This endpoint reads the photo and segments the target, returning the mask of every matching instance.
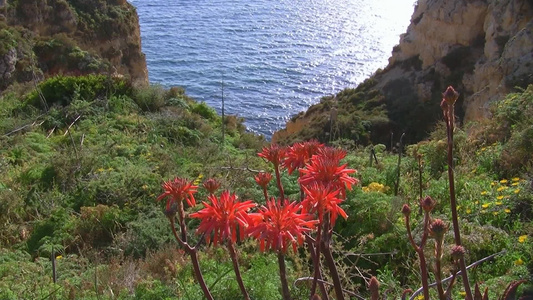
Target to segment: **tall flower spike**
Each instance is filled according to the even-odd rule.
[[[204,188],[211,194],[213,194],[220,188],[221,184],[220,182],[213,178],[210,178],[203,183]]]
[[[258,156],[265,158],[268,161],[274,164],[275,167],[279,167],[285,158],[286,152],[286,148],[280,146],[276,144],[272,144],[268,147],[263,147],[262,152],[258,153]]]
[[[300,169],[300,175],[299,182],[304,186],[309,186],[315,183],[321,184],[325,186],[331,185],[335,189],[341,190],[341,194],[344,198],[346,187],[351,191],[352,185],[359,183],[357,179],[348,175],[357,172],[353,169],[347,169],[346,164],[339,166],[340,160],[344,157],[342,151],[334,150],[324,150],[317,155],[313,156],[310,162],[302,169]]]
[[[427,196],[423,199],[421,199],[420,204],[423,210],[429,213],[430,212],[432,211],[436,204],[436,200],[435,202],[430,196]]]
[[[307,162],[312,158],[312,156],[317,154],[324,144],[320,144],[317,140],[313,140],[305,142],[297,143],[288,148],[286,158],[283,162],[283,166],[287,168],[289,175],[293,173],[296,170],[304,167]]]
[[[207,242],[213,233],[213,241],[215,245],[230,238],[233,243],[237,241],[237,231],[239,226],[240,240],[244,239],[244,232],[250,224],[251,218],[247,215],[250,208],[257,206],[251,200],[240,202],[235,194],[231,194],[227,191],[224,191],[219,198],[212,194],[208,198],[211,203],[202,202],[205,208],[197,212],[190,215],[191,218],[197,218],[201,220],[196,233],[205,233]]]
[[[194,195],[197,191],[197,186],[194,185],[189,181],[183,178],[176,177],[175,179],[167,181],[162,184],[164,191],[155,201],[159,201],[167,197],[166,209],[167,211],[171,210],[172,204],[185,200],[187,201],[188,205],[192,207],[196,205]]]
[[[271,173],[265,172],[259,172],[254,178],[257,184],[263,188],[264,189],[266,189],[268,185],[272,178],[272,177]]]
[[[443,100],[446,101],[449,106],[453,106],[458,98],[459,97],[459,93],[455,91],[453,87],[451,86],[449,86],[443,94]]]
[[[303,234],[311,230],[317,222],[316,220],[311,220],[311,215],[299,213],[302,206],[296,202],[288,202],[286,199],[283,204],[280,200],[276,201],[273,197],[271,200],[267,201],[266,206],[262,206],[259,211],[255,216],[258,219],[254,226],[248,230],[249,235],[254,237],[260,242],[260,251],[265,251],[270,249],[285,252],[291,244],[296,253],[297,246],[303,244]]]
[[[330,213],[330,220],[331,228],[334,227],[338,215],[341,215],[345,220],[348,217],[346,213],[339,205],[343,200],[337,197],[341,191],[337,189],[317,183],[315,183],[310,186],[304,186],[303,188],[305,195],[302,205],[304,209],[304,212],[311,213],[316,213],[318,216],[320,224],[323,222],[323,216],[328,213]]]

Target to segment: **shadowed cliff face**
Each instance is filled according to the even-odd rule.
[[[145,58],[142,52],[138,19],[135,8],[124,0],[9,0],[5,3],[0,2],[0,78],[0,90],[15,82],[28,82],[57,74],[74,75],[93,73],[104,73],[129,77],[134,82],[147,83],[148,79]]]
[[[406,132],[406,142],[414,142],[423,139],[441,117],[439,105],[442,91],[451,84],[461,93],[456,113],[462,122],[488,117],[490,103],[499,99],[517,87],[525,87],[533,81],[533,1],[513,0],[469,0],[457,1],[435,0],[419,0],[406,33],[401,36],[399,45],[394,48],[387,68],[378,71],[366,82],[355,89],[348,89],[332,97],[326,97],[317,105],[320,109],[311,107],[307,113],[296,116],[287,124],[287,128],[276,133],[272,140],[283,143],[313,137],[326,141],[331,137],[323,132],[332,132],[331,136],[353,139],[362,144],[371,141],[386,143],[390,138],[391,133],[398,137],[401,133]],[[312,112],[323,111],[326,106],[336,106],[342,119],[354,119],[353,122],[323,122],[325,126],[314,128],[318,114]],[[386,115],[388,120],[373,121],[376,115]],[[343,123],[350,123],[353,128],[343,127]]]

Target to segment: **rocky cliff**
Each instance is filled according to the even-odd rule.
[[[15,82],[29,82],[57,74],[72,75],[95,73],[104,73],[129,77],[133,82],[148,83],[148,78],[145,58],[141,50],[140,29],[135,8],[125,0],[6,0],[0,0],[0,91]]]
[[[379,70],[369,79],[355,89],[347,89],[334,96],[324,98],[306,112],[294,117],[285,128],[274,135],[273,140],[281,143],[314,137],[324,141],[333,136],[354,139],[359,142],[383,142],[389,139],[391,134],[405,132],[408,143],[423,139],[441,117],[439,105],[442,91],[449,85],[453,85],[461,94],[458,116],[462,122],[488,117],[490,104],[517,87],[524,87],[533,82],[533,0],[419,0],[416,6],[406,33],[401,36],[399,45],[394,47],[388,66],[383,70]]]

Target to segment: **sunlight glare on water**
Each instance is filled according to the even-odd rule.
[[[196,1],[180,0],[133,0],[140,18],[143,51],[147,59],[150,82],[167,86],[183,86],[188,94],[197,100],[206,102],[221,112],[221,88],[223,82],[226,113],[245,117],[247,128],[268,137],[276,130],[282,127],[289,118],[320,100],[322,96],[336,93],[347,87],[354,87],[378,69],[386,66],[393,46],[399,42],[399,35],[405,31],[414,8],[415,0],[284,0],[274,1],[258,0],[254,1],[240,0],[200,0]]]

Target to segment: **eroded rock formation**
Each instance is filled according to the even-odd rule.
[[[340,112],[345,111],[344,120],[355,113],[365,112],[358,119],[361,129],[353,135],[348,127],[342,128],[342,123],[332,126],[341,127],[339,136],[362,142],[368,141],[383,142],[388,138],[377,136],[375,132],[406,133],[409,141],[414,142],[423,138],[441,117],[439,106],[441,92],[449,85],[453,85],[461,94],[458,113],[460,121],[468,121],[489,117],[489,105],[517,87],[524,87],[533,82],[533,0],[419,0],[416,6],[406,33],[401,36],[399,45],[394,48],[387,67],[378,71],[360,87],[346,90],[333,97],[326,97],[307,112],[296,116],[287,124],[287,128],[276,133],[272,139],[281,142],[286,142],[313,137],[323,140],[330,138],[322,132],[335,132],[335,127],[330,128],[330,122],[322,122],[314,133],[309,133],[309,126],[315,126],[320,113],[324,114],[324,107],[341,107]],[[381,118],[378,123],[365,116],[376,112],[376,107],[381,107],[388,118],[388,123]],[[356,122],[347,122],[353,127]],[[365,103],[372,103],[369,108]]]
[[[134,82],[147,84],[148,78],[145,57],[141,50],[141,44],[139,24],[135,8],[124,0],[9,0],[0,5],[0,74],[2,81],[0,90],[15,82],[24,82],[58,74],[72,75],[92,73],[104,73],[129,77]]]

